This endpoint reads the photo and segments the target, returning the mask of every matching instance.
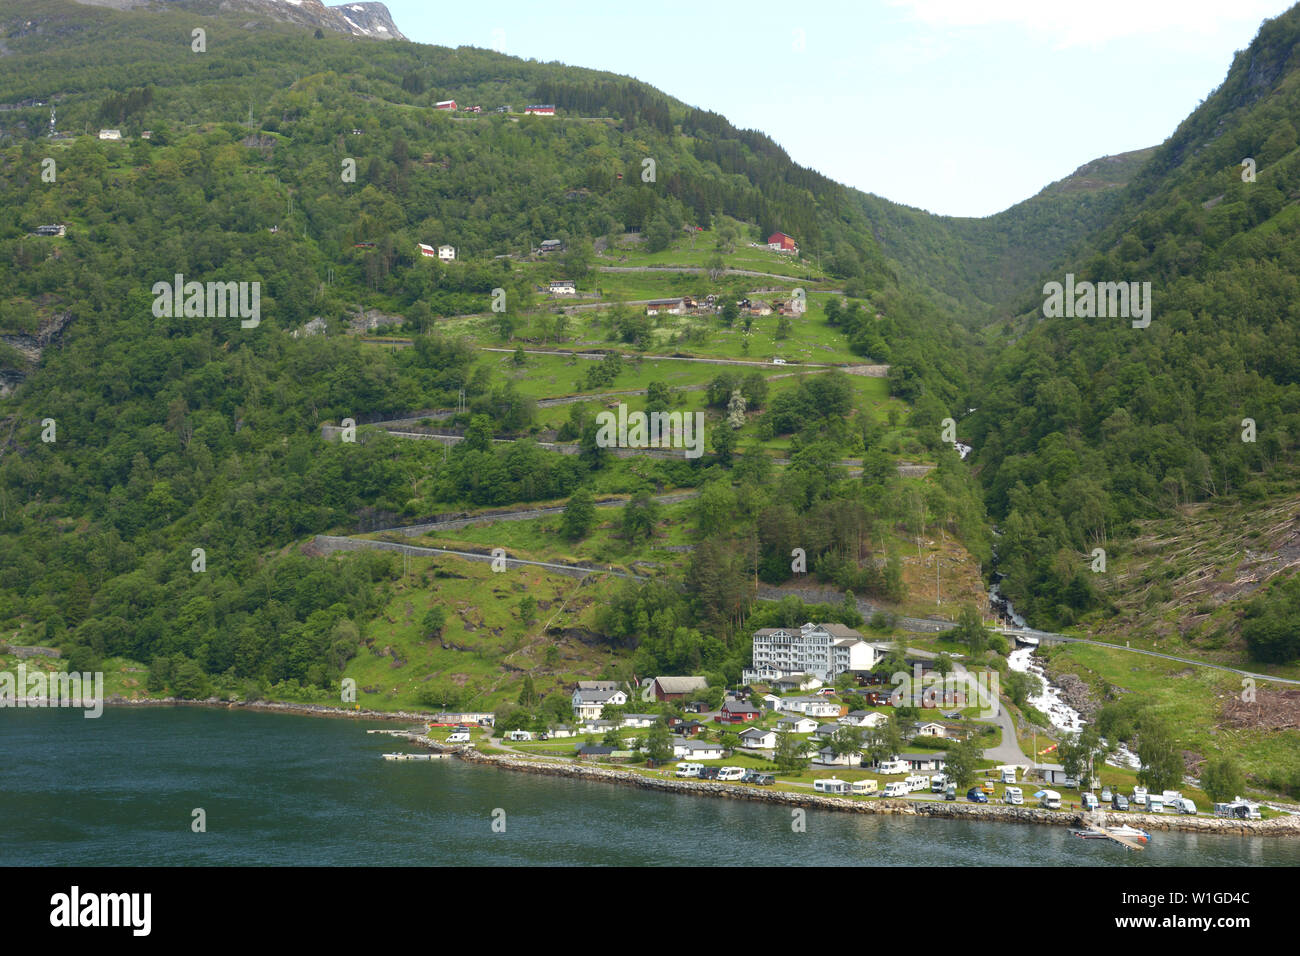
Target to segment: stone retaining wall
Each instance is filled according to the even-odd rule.
[[[1127,824],[1149,830],[1173,830],[1255,836],[1300,836],[1300,817],[1279,817],[1265,821],[1243,821],[1204,817],[1118,813],[1061,812],[1032,807],[893,799],[862,800],[702,781],[654,777],[604,767],[481,754],[470,748],[455,748],[461,760],[521,772],[570,777],[688,795],[740,799],[771,804],[831,811],[1082,827]],[[432,744],[434,749],[445,750],[441,745]]]

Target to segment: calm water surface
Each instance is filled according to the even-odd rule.
[[[603,865],[1097,865],[1300,866],[1300,840],[1157,833],[1145,853],[1070,837],[1065,828],[865,816],[809,811],[806,833],[792,833],[790,808],[756,806],[747,802],[687,797],[497,770],[450,760],[395,762],[381,760],[381,752],[416,748],[364,730],[393,724],[199,708],[107,708],[101,718],[88,721],[77,711],[0,709],[0,865],[205,865]],[[207,833],[191,832],[192,810],[206,810]],[[505,810],[505,833],[492,832],[493,810]]]

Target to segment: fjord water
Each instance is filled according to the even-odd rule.
[[[1071,837],[1064,828],[808,812],[806,833],[791,832],[791,809],[730,800],[687,797],[474,766],[457,760],[384,762],[381,752],[413,748],[364,729],[402,725],[204,708],[109,707],[98,720],[67,710],[0,709],[0,828],[0,865],[736,865],[1300,865],[1300,841],[1157,832],[1151,848],[1141,853]],[[190,829],[196,807],[206,811],[206,833]],[[493,810],[505,810],[505,833],[493,832]]]

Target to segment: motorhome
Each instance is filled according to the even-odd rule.
[[[943,793],[947,786],[948,780],[945,774],[940,773],[931,776],[930,781],[930,789],[932,793]]]
[[[851,793],[861,795],[874,795],[878,790],[878,782],[872,779],[852,781],[851,788]]]
[[[1181,814],[1194,815],[1198,812],[1195,804],[1190,798],[1180,797],[1173,805],[1176,810]]]
[[[743,767],[729,766],[724,766],[719,769],[717,779],[720,781],[737,781],[742,780],[745,775],[745,771]]]
[[[1040,805],[1045,808],[1052,809],[1060,809],[1061,805],[1061,798],[1058,792],[1051,790],[1042,790],[1037,795],[1040,800]]]
[[[1148,793],[1145,799],[1145,808],[1147,813],[1164,813],[1164,802],[1163,797]]]
[[[1146,788],[1140,785],[1133,788],[1133,796],[1132,798],[1134,803],[1145,804],[1146,797],[1148,792]]]
[[[446,741],[448,743],[466,743],[470,741],[470,733],[462,731],[457,731],[449,735]]]
[[[1090,792],[1085,792],[1081,794],[1081,802],[1082,808],[1086,811],[1096,810],[1099,806],[1099,801],[1096,795]]]
[[[908,788],[909,792],[922,792],[930,789],[930,778],[924,775],[912,775],[907,778],[905,782]]]
[[[1016,772],[1014,767],[1003,767],[1001,771],[1001,782],[1004,784],[1014,784],[1016,781]]]
[[[887,760],[881,762],[879,766],[880,773],[887,775],[901,774],[906,773],[909,769],[909,765],[906,761],[898,760]]]
[[[698,777],[703,769],[703,765],[698,763],[683,763],[678,765],[675,774],[678,777]]]
[[[1023,805],[1023,795],[1020,787],[1012,786],[1007,786],[1004,791],[1003,799],[1005,804],[1018,805]]]
[[[1231,803],[1215,803],[1214,808],[1214,813],[1216,817],[1235,819],[1249,819],[1256,820],[1261,819],[1258,807],[1237,796]]]
[[[524,730],[513,730],[506,734],[506,739],[513,741],[529,741],[533,740],[531,732]]]
[[[815,780],[813,786],[815,791],[824,793],[841,794],[847,792],[849,786],[847,782],[833,777],[831,778],[824,778]]]
[[[906,797],[910,792],[907,783],[896,781],[887,784],[883,794],[885,798],[896,797]]]

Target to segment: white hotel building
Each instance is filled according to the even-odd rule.
[[[859,632],[844,625],[807,623],[798,628],[763,628],[755,633],[753,641],[753,667],[742,672],[743,681],[769,681],[797,674],[807,674],[828,682],[844,671],[866,671],[875,666],[878,656],[875,648],[864,640]]]

